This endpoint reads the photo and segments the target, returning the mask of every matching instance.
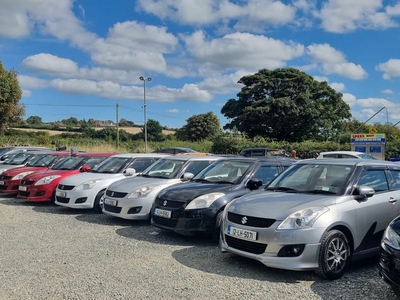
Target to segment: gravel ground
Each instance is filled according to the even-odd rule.
[[[89,211],[74,210],[50,204],[34,204],[0,193],[0,299],[97,299],[260,299],[264,300],[273,299],[399,299],[395,292],[378,277],[377,259],[364,260],[351,266],[343,278],[335,281],[326,281],[317,277],[311,272],[295,272],[268,268],[256,261],[229,254],[222,254],[216,244],[205,238],[189,238],[162,231],[153,227],[146,222],[128,221]]]

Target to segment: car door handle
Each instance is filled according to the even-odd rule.
[[[394,203],[398,200],[392,197],[390,197],[389,201],[390,203]]]

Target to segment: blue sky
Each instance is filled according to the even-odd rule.
[[[41,116],[44,123],[74,117],[80,119],[116,120],[116,104],[120,117],[142,125],[144,121],[144,85],[139,76],[153,79],[146,82],[147,119],[156,119],[164,126],[178,128],[186,124],[186,120],[191,116],[212,111],[219,117],[223,126],[229,121],[219,112],[228,99],[235,98],[242,86],[236,83],[242,76],[254,73],[263,68],[295,67],[313,76],[317,80],[326,81],[337,91],[343,93],[343,99],[350,105],[352,115],[362,123],[381,110],[369,123],[390,121],[393,125],[400,120],[400,42],[400,1],[390,0],[246,0],[122,0],[114,1],[96,0],[0,0],[0,59],[7,69],[16,68],[23,93],[22,101],[26,106],[26,118],[33,115]]]

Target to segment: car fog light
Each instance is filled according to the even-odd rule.
[[[299,244],[301,245],[289,245],[282,247],[278,253],[277,257],[295,257],[299,256],[303,253],[305,246],[304,244]]]

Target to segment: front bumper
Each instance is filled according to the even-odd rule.
[[[163,207],[157,205],[152,208],[152,215],[151,224],[156,227],[166,230],[175,232],[182,235],[192,236],[206,234],[213,234],[215,229],[215,221],[218,210],[209,208],[204,209],[184,210],[171,210],[171,218],[167,218],[153,214],[155,209],[167,210]]]
[[[19,189],[20,189],[18,193],[17,198],[24,199],[31,202],[47,202],[52,201],[53,197],[54,189],[55,191],[56,186],[50,185],[37,185],[39,186],[31,185],[20,185]],[[21,190],[21,187],[23,187],[24,191]]]
[[[0,185],[0,192],[11,194],[18,194],[18,188],[21,182],[21,180],[20,179],[16,180],[7,179],[4,179],[0,180],[3,184]]]
[[[98,192],[92,189],[76,191],[72,190],[61,190],[57,188],[56,191],[55,204],[62,206],[71,208],[76,209],[90,209],[94,207],[94,200]]]
[[[396,289],[400,290],[400,251],[394,249],[382,242],[381,245],[379,263],[378,267],[379,271],[379,274],[384,281]]]
[[[150,194],[149,196],[140,198],[116,198],[104,195],[104,200],[103,213],[116,217],[124,219],[133,220],[148,220],[150,216],[150,211],[154,200],[154,196]],[[108,201],[116,201],[116,205],[110,205],[106,203]]]
[[[259,261],[269,267],[289,270],[304,271],[318,269],[318,255],[320,247],[320,240],[325,232],[325,228],[314,228],[299,230],[276,230],[277,226],[281,223],[277,221],[268,228],[245,227],[237,224],[224,221],[221,227],[219,247],[222,252],[227,252],[235,254]],[[250,241],[229,235],[227,230],[228,226],[232,226],[252,231],[257,233],[257,241]],[[297,256],[283,254],[285,249],[291,249],[291,247],[300,247],[302,249]]]

